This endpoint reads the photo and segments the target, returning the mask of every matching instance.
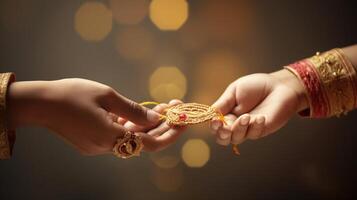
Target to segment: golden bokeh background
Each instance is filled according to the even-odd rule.
[[[11,71],[16,72],[18,80],[51,80],[72,77],[86,78],[107,84],[116,89],[122,94],[138,102],[147,101],[167,102],[174,98],[189,102],[212,104],[232,81],[250,73],[274,71],[291,62],[311,55],[315,52],[356,43],[357,28],[353,25],[357,17],[352,5],[331,0],[303,2],[278,0],[274,1],[212,0],[73,0],[69,1],[21,0],[0,0],[0,72]],[[13,160],[0,162],[0,199],[150,199],[285,199],[347,199],[355,194],[353,183],[357,177],[354,168],[356,135],[354,125],[357,116],[355,112],[337,120],[311,121],[295,118],[277,134],[254,142],[249,141],[241,146],[242,156],[236,158],[229,147],[218,146],[209,131],[207,123],[189,128],[177,142],[164,151],[149,154],[145,153],[139,158],[128,160],[119,160],[112,156],[84,157],[57,137],[45,130],[37,128],[19,129]]]
[[[189,9],[188,4],[185,0],[152,0],[151,4],[150,5],[150,18],[155,25],[161,30],[166,31],[174,31],[179,29],[185,23],[188,18],[189,13],[188,10]]]
[[[75,29],[82,39],[90,41],[98,41],[102,40],[111,32],[112,28],[112,14],[110,10],[102,3],[96,2],[86,2],[82,4],[80,8],[76,11],[74,22]]]
[[[210,157],[210,149],[206,142],[204,140],[198,139],[191,139],[187,141],[186,141],[182,148],[181,155],[184,162],[188,167],[199,168],[204,166],[208,161]]]

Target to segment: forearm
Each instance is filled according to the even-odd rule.
[[[297,112],[301,111],[307,108],[308,108],[309,105],[305,89],[303,85],[295,75],[289,71],[285,69],[284,69],[271,73],[271,75],[288,87],[290,87],[295,93],[299,102],[297,109]]]
[[[342,49],[345,55],[355,68],[357,68],[357,44],[355,45],[354,45],[343,48]]]
[[[10,85],[8,91],[8,95],[7,99],[8,103],[7,114],[8,124],[9,128],[13,130],[20,126],[31,125],[45,125],[45,120],[50,116],[46,116],[45,112],[48,107],[49,109],[49,101],[47,101],[48,97],[48,85],[51,81],[25,81],[23,82],[16,82]]]

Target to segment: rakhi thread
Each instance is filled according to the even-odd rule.
[[[203,123],[212,119],[216,118],[226,125],[227,124],[224,117],[222,113],[218,111],[214,107],[202,104],[196,103],[183,103],[170,107],[164,111],[164,114],[161,114],[161,120],[165,120],[169,125],[174,126],[181,126],[192,125],[196,124]],[[240,153],[237,145],[233,145],[232,149],[235,154],[240,156]],[[139,105],[145,106],[150,105],[157,105],[160,103],[154,102],[144,102]]]

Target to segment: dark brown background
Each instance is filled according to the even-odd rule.
[[[241,146],[242,156],[238,158],[233,156],[228,149],[215,145],[214,140],[205,132],[201,134],[190,130],[174,145],[166,151],[179,157],[182,144],[189,138],[197,137],[206,139],[211,148],[211,156],[209,162],[202,168],[189,168],[181,161],[174,171],[158,169],[146,154],[139,159],[127,160],[119,160],[111,156],[83,157],[56,136],[41,128],[22,128],[17,131],[17,139],[13,158],[8,161],[0,161],[0,200],[21,199],[63,199],[67,200],[84,199],[224,199],[352,199],[356,194],[356,131],[357,112],[351,112],[347,116],[324,120],[312,120],[296,118],[274,135],[258,141],[248,142]],[[228,49],[243,61],[244,65],[237,66],[237,72],[231,72],[242,75],[257,72],[268,72],[277,70],[285,64],[311,55],[316,52],[357,43],[357,12],[351,1],[326,0],[322,1],[287,1],[283,0],[263,1],[232,1],[222,0],[210,1],[202,0],[188,1],[190,6],[190,17],[184,26],[177,32],[161,32],[154,27],[147,17],[142,24],[158,37],[158,52],[154,58],[155,62],[147,64],[127,61],[119,56],[113,44],[113,35],[123,27],[113,24],[113,31],[106,39],[98,43],[90,43],[82,40],[74,30],[73,25],[74,14],[83,1],[75,0],[51,1],[42,0],[26,1],[17,0],[14,12],[20,13],[19,19],[23,24],[18,27],[9,27],[4,20],[0,22],[0,72],[11,71],[16,72],[18,80],[49,80],[70,77],[81,77],[105,83],[117,89],[123,94],[137,101],[150,99],[147,87],[147,80],[153,70],[158,66],[152,63],[178,64],[188,79],[188,92],[184,100],[188,101],[203,92],[195,89],[197,74],[194,73],[196,60],[208,51],[219,49]],[[205,40],[193,50],[188,50],[178,38],[192,27],[196,27],[208,35],[218,33],[217,37]],[[173,192],[160,191],[154,184],[157,173],[169,180],[177,172],[182,180],[181,186]],[[6,7],[11,0],[0,0],[0,15],[10,8]],[[211,14],[202,14],[207,7],[214,8],[216,3],[218,11]],[[220,27],[214,20],[228,22],[227,26]],[[191,34],[193,41],[206,34]],[[179,62],[172,54],[180,56]]]

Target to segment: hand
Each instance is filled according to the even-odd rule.
[[[224,114],[228,125],[224,125],[219,121],[214,119],[211,123],[211,127],[212,131],[216,136],[217,143],[222,145],[235,144],[240,144],[247,139],[254,140],[268,135],[274,132],[286,124],[289,119],[298,111],[305,109],[308,105],[304,93],[304,89],[297,78],[290,72],[286,70],[282,70],[271,74],[254,74],[243,77],[230,84],[223,94],[213,105],[215,107]]]
[[[82,154],[93,155],[111,153],[117,138],[122,137],[127,130],[119,123],[117,123],[118,115],[122,119],[126,119],[146,127],[155,127],[160,121],[160,115],[156,112],[146,108],[124,97],[108,86],[92,81],[81,79],[65,79],[56,81],[40,81],[16,82],[10,85],[8,96],[8,110],[9,128],[14,129],[21,126],[30,125],[45,127],[53,131],[78,149]],[[172,138],[178,134],[174,134],[160,140],[155,140],[154,137],[145,136],[143,140],[144,145],[149,147],[148,150],[162,148],[168,145]]]
[[[148,141],[144,147],[144,150],[149,151],[158,151],[163,149],[172,143],[174,143],[186,128],[182,126],[172,126],[168,125],[165,121],[157,125],[158,124],[143,126],[124,119],[119,119],[119,123],[123,124],[126,129],[140,134],[142,137]],[[168,108],[178,104],[183,103],[179,100],[170,100],[169,104],[163,103],[158,105],[153,108],[153,110],[161,114]]]

